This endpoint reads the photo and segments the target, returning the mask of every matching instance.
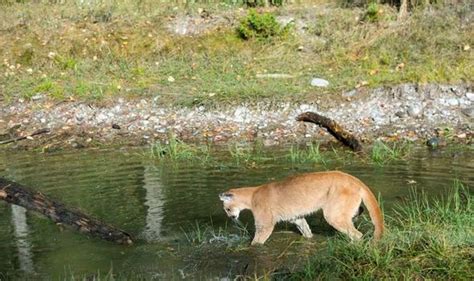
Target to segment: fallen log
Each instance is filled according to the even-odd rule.
[[[92,218],[77,210],[72,210],[65,207],[64,204],[54,201],[48,198],[43,194],[39,192],[31,191],[28,188],[17,183],[0,177],[0,199],[12,204],[18,205],[30,210],[38,212],[49,218],[56,223],[61,224],[68,225],[79,232],[87,234],[120,244],[129,245],[133,243],[132,237],[127,233],[112,226],[106,224],[96,219]]]
[[[8,144],[8,143],[20,141],[29,138],[27,137],[32,137],[38,135],[51,132],[49,128],[44,128],[36,131],[27,136],[25,136],[17,137],[2,141],[0,141],[0,144]]]
[[[318,125],[325,128],[334,137],[345,145],[351,148],[352,150],[357,152],[362,150],[362,147],[358,139],[351,134],[345,130],[337,123],[333,120],[313,112],[306,112],[297,116],[296,120],[299,121],[310,122]]]

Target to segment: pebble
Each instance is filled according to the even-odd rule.
[[[45,96],[41,94],[37,94],[33,96],[30,98],[34,101],[37,101],[43,99],[44,97]]]

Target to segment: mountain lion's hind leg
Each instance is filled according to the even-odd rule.
[[[310,238],[313,236],[310,228],[305,219],[306,218],[297,218],[299,219],[294,219],[289,222],[296,224],[294,225],[296,225],[298,229],[305,238]]]
[[[336,202],[332,202],[327,206],[323,208],[323,213],[324,217],[329,224],[337,230],[348,235],[351,240],[360,240],[363,236],[361,232],[356,229],[352,221],[353,216],[357,213],[360,205],[360,201],[351,200],[349,196],[345,197],[340,197]]]

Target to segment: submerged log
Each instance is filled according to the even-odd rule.
[[[306,112],[297,116],[296,120],[301,121],[314,123],[327,129],[328,132],[345,145],[349,147],[354,151],[361,151],[362,147],[358,139],[351,134],[345,130],[337,123],[333,120],[313,112]]]
[[[30,210],[38,212],[49,218],[56,223],[70,226],[74,229],[84,233],[117,243],[129,245],[133,243],[132,237],[127,233],[112,226],[106,224],[96,219],[92,218],[77,210],[72,210],[65,207],[64,204],[54,201],[48,198],[43,194],[39,192],[31,191],[28,188],[17,183],[0,177],[0,199],[12,204],[18,205]]]

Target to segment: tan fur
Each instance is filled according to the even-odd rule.
[[[380,239],[384,229],[382,213],[374,195],[367,186],[354,176],[338,171],[329,171],[304,174],[287,178],[282,181],[269,183],[255,187],[234,188],[220,194],[220,198],[223,202],[224,208],[228,216],[237,219],[241,210],[250,209],[254,217],[256,230],[252,244],[263,244],[271,234],[276,223],[282,221],[289,221],[295,224],[304,237],[311,237],[312,233],[304,217],[321,209],[327,222],[337,230],[346,234],[353,240],[359,240],[363,235],[353,225],[352,219],[358,212],[359,207],[362,201],[369,212],[370,217],[375,227],[374,239]]]

